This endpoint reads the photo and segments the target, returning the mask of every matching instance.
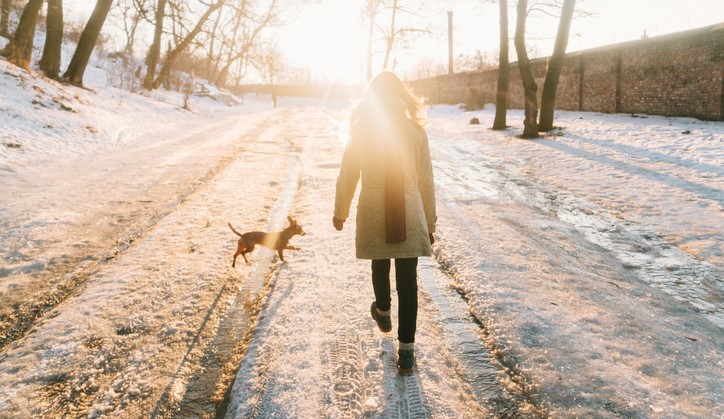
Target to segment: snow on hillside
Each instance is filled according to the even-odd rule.
[[[227,106],[212,98],[219,93],[216,87],[205,85],[211,92],[204,97],[192,97],[188,111],[182,108],[184,101],[181,93],[162,89],[138,94],[114,87],[110,84],[124,84],[110,80],[121,77],[118,65],[94,53],[84,77],[84,89],[70,87],[44,77],[39,73],[25,71],[0,60],[4,77],[0,78],[0,92],[2,99],[0,118],[1,129],[0,140],[5,146],[0,149],[5,171],[9,166],[35,163],[39,160],[66,157],[77,157],[99,148],[112,149],[124,146],[132,129],[142,126],[144,131],[153,131],[186,116],[202,116],[211,109],[222,109]],[[63,45],[63,69],[71,57],[74,50],[68,45]],[[35,39],[36,45],[42,46],[42,32]]]

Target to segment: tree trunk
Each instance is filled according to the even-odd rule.
[[[169,51],[157,78],[153,83],[153,88],[157,88],[169,78],[171,69],[179,55],[183,52],[198,34],[202,30],[203,26],[213,12],[220,8],[223,4],[225,0],[220,0],[210,6],[204,14],[199,20],[196,25],[192,30],[173,50]]]
[[[508,7],[507,0],[499,0],[500,12],[500,45],[499,62],[497,86],[496,99],[496,112],[492,130],[501,130],[506,128],[508,97],[509,75],[509,56],[508,23]]]
[[[525,43],[525,26],[527,14],[527,0],[518,0],[516,29],[515,36],[515,46],[518,58],[519,67],[525,96],[524,114],[525,112],[524,125],[524,131],[521,138],[536,138],[539,136],[537,122],[537,86],[532,74],[530,62],[527,53]]]
[[[575,0],[565,0],[563,5],[556,39],[552,56],[551,56],[542,92],[539,131],[547,131],[553,130],[554,111],[557,88],[564,59],[569,37],[569,32],[575,6]]]
[[[218,27],[223,13],[218,13],[212,29],[209,35],[210,39],[209,44],[207,58],[208,63],[206,77],[207,80],[213,80],[218,70],[218,60],[216,60],[214,55],[215,49],[215,42],[217,38]],[[221,55],[221,47],[218,55],[219,59]]]
[[[46,39],[42,57],[40,61],[40,68],[46,76],[55,79],[59,78],[61,59],[61,48],[63,33],[63,13],[62,0],[48,0],[48,14],[46,22]]]
[[[233,30],[221,34],[223,39],[219,48],[218,58],[215,62],[209,62],[210,78],[217,87],[222,88],[226,87],[231,66],[238,60],[247,60],[246,56],[248,40],[238,38],[240,28],[246,15],[246,11],[244,7],[240,7],[234,11]],[[225,63],[223,67],[218,67],[221,62]],[[217,23],[222,14],[217,15]],[[248,32],[244,29],[243,33]]]
[[[24,69],[29,69],[33,46],[34,36],[36,26],[40,9],[44,0],[30,0],[24,8],[17,28],[13,37],[4,50],[2,55],[8,58],[8,61]]]
[[[137,13],[131,17],[131,25],[127,32],[127,36],[126,45],[124,49],[124,53],[131,61],[134,53],[135,37],[137,30],[139,24],[141,19],[141,13]]]
[[[136,15],[133,18],[132,24],[127,41],[126,47],[124,49],[125,53],[130,59],[133,57],[134,53],[135,37],[138,26],[140,22],[140,16]]]
[[[10,38],[9,27],[9,15],[11,3],[11,0],[3,0],[0,4],[0,36],[7,37],[5,38]]]
[[[161,40],[165,15],[165,10],[166,0],[158,0],[156,11],[155,26],[154,39],[150,48],[147,66],[147,71],[144,82],[144,87],[149,90],[154,88],[154,83],[156,68],[160,56]]]
[[[375,24],[382,0],[365,0],[364,5],[364,14],[369,19],[368,36],[367,38],[366,53],[365,81],[368,82],[373,78],[373,47]]]
[[[367,45],[366,58],[365,81],[368,82],[372,79],[372,65],[373,47],[374,25],[374,16],[370,16],[370,20],[369,24]]]
[[[230,64],[226,64],[221,70],[219,70],[214,80],[214,84],[218,87],[221,88],[225,88],[227,87],[229,71],[230,71]]]
[[[256,40],[262,32],[278,15],[277,0],[273,0],[268,3],[265,15],[254,18],[243,13],[243,9],[239,10],[237,16],[230,38],[233,48],[226,48],[225,59],[221,60],[225,62],[224,67],[220,69],[216,69],[217,73],[214,82],[218,87],[223,87],[227,85],[229,76],[232,70],[232,66],[238,61],[236,76],[238,82],[248,69],[249,63],[249,53],[251,49],[257,45]],[[242,18],[255,24],[250,27],[244,26],[240,40],[238,37],[239,30],[242,26]],[[219,55],[223,55],[221,49]]]
[[[241,49],[239,53],[227,60],[222,68],[218,70],[214,79],[214,83],[217,87],[222,88],[227,87],[228,79],[231,69],[232,65],[237,61],[241,60],[242,65],[240,67],[244,66],[247,59],[248,50],[251,44],[244,44]]]
[[[383,62],[382,71],[387,71],[390,54],[393,47],[396,34],[395,23],[396,14],[397,10],[397,0],[393,1],[392,13],[389,37],[388,35],[384,60]]]
[[[66,71],[63,75],[63,79],[72,85],[83,86],[83,76],[96,42],[114,0],[98,0],[92,13],[82,33],[74,54]]]

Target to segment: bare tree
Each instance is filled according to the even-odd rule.
[[[509,61],[508,16],[508,5],[507,0],[499,0],[500,40],[498,75],[496,97],[496,113],[492,129],[497,130],[505,129],[507,125],[507,111],[508,99],[509,77]]]
[[[383,4],[383,0],[366,0],[363,11],[363,15],[369,21],[367,44],[366,59],[365,76],[368,81],[372,79],[373,73],[372,67],[374,35],[375,31],[375,24],[377,17],[377,15],[380,11]]]
[[[481,52],[479,49],[473,54],[467,54],[461,53],[456,56],[454,60],[454,67],[457,72],[464,72],[477,71],[494,67],[494,66],[486,53]]]
[[[15,32],[12,38],[8,44],[0,54],[1,55],[7,57],[10,62],[22,68],[29,69],[33,45],[35,30],[37,24],[39,12],[44,0],[30,0],[26,5],[22,12],[21,17]]]
[[[542,92],[540,117],[539,126],[539,131],[549,131],[553,129],[554,112],[556,93],[562,67],[569,38],[570,27],[575,7],[575,0],[564,0],[559,23],[554,49],[549,64]]]
[[[11,7],[11,0],[2,0],[0,4],[0,36],[7,37],[5,38],[10,38],[9,25],[9,18]]]
[[[390,14],[389,26],[382,24],[378,24],[377,26],[383,37],[385,42],[385,52],[382,67],[382,71],[387,71],[389,67],[389,60],[392,52],[398,44],[408,41],[409,36],[413,34],[430,34],[430,30],[424,28],[412,26],[399,26],[397,20],[404,15],[409,16],[418,16],[420,11],[419,7],[413,11],[411,4],[403,4],[398,0],[393,0],[392,6],[388,7]]]
[[[276,45],[272,44],[259,49],[258,54],[255,54],[253,58],[255,68],[259,71],[263,83],[273,85],[279,83],[278,76],[283,69],[283,55]]]
[[[156,7],[155,20],[155,28],[153,41],[150,47],[147,62],[147,72],[144,81],[144,87],[147,89],[153,89],[155,77],[156,67],[160,58],[161,45],[161,41],[163,33],[164,21],[165,16],[166,0],[158,0]]]
[[[388,67],[389,59],[395,40],[399,34],[398,30],[395,25],[398,9],[398,0],[393,0],[391,12],[391,17],[389,27],[386,31],[383,30],[386,42],[384,59],[382,66],[382,71],[386,71]]]
[[[138,27],[142,19],[146,14],[146,0],[121,0],[116,3],[115,8],[120,14],[121,25],[126,38],[126,44],[123,50],[124,55],[132,58],[134,51],[135,39]]]
[[[157,88],[168,79],[176,59],[185,51],[193,40],[201,31],[204,25],[211,15],[220,8],[221,8],[225,0],[219,0],[210,4],[204,14],[200,17],[193,29],[171,50],[167,53],[166,58],[158,76],[152,84],[152,88]]]
[[[46,38],[42,57],[39,64],[40,69],[46,76],[54,79],[58,79],[60,70],[61,60],[61,47],[63,35],[63,5],[62,0],[48,0],[48,14],[46,20]]]
[[[407,72],[403,74],[404,78],[410,80],[416,80],[433,77],[445,74],[447,74],[448,69],[443,61],[434,59],[429,57],[423,57]]]
[[[232,67],[236,66],[237,72],[241,70],[241,75],[243,75],[251,57],[253,48],[257,45],[260,36],[263,30],[273,25],[282,10],[277,0],[271,0],[261,12],[254,13],[248,7],[247,2],[237,9],[233,24],[228,36],[223,39],[220,55],[223,64],[219,70],[215,79],[215,84],[220,87],[225,86]]]
[[[372,75],[372,62],[374,54],[373,45],[376,41],[382,41],[384,48],[382,71],[388,70],[391,65],[390,61],[394,50],[409,43],[414,35],[431,34],[429,29],[416,25],[420,22],[411,22],[410,17],[421,19],[421,9],[419,1],[406,0],[366,0],[364,4],[363,15],[369,22],[367,51],[366,78],[371,79]],[[416,24],[401,25],[400,21],[406,19],[410,23]],[[394,68],[394,59],[392,66]]]
[[[537,86],[533,77],[529,58],[528,57],[525,42],[525,28],[528,11],[528,0],[518,0],[517,9],[517,21],[514,41],[518,60],[519,69],[524,90],[525,101],[524,108],[524,131],[521,138],[535,138],[539,136],[537,120],[538,107],[537,100]]]
[[[82,33],[74,54],[66,71],[63,75],[63,79],[72,85],[83,86],[83,76],[101,30],[114,0],[98,0],[92,13]]]
[[[278,0],[267,0],[260,2],[249,0],[238,0],[231,2],[223,0],[189,2],[177,0],[163,0],[165,3],[163,17],[157,7],[157,17],[155,23],[163,22],[156,26],[155,38],[148,59],[149,67],[144,83],[144,88],[153,89],[170,81],[171,71],[176,68],[202,75],[220,87],[225,86],[231,76],[238,79],[246,73],[254,48],[258,48],[260,36],[264,29],[274,25],[282,12],[308,0],[297,0],[283,3]],[[156,76],[153,57],[157,55],[156,64],[160,58],[160,48],[166,42],[168,45],[162,67]]]
[[[218,30],[222,22],[222,18],[225,14],[221,11],[216,14],[216,18],[208,35],[209,40],[208,43],[208,48],[206,52],[207,58],[207,68],[206,72],[207,80],[212,80],[218,68],[217,59],[218,58],[217,51]]]

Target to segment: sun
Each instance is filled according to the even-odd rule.
[[[360,16],[361,8],[358,1],[336,1],[310,6],[302,11],[293,23],[284,28],[279,45],[290,64],[310,69],[316,78],[325,79],[330,82],[338,82],[352,84],[360,83],[364,73],[364,64],[366,49],[366,36]]]

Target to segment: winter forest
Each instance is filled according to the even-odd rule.
[[[617,0],[456,0],[444,3],[425,0],[0,0],[0,418],[724,418],[724,74],[724,15],[716,0],[660,1],[655,6]],[[419,162],[430,157],[437,220],[430,236],[431,256],[420,256],[416,266],[416,332],[413,344],[400,339],[404,287],[397,283],[403,265],[391,264],[391,310],[377,312],[369,259],[358,259],[365,207],[370,179],[363,170],[344,228],[338,225],[336,202],[345,154],[359,133],[353,127],[379,73],[393,72],[409,86],[421,86],[421,126],[427,138]],[[683,104],[718,116],[619,110],[647,102]],[[494,89],[484,94],[475,81],[482,73],[495,75]],[[608,84],[613,98],[582,94]],[[692,47],[662,48],[693,37]],[[613,51],[617,62],[593,59]],[[644,85],[652,94],[630,99]],[[389,316],[392,327],[386,330],[378,316]],[[415,354],[409,369],[401,358]],[[610,99],[615,111],[599,104]]]

